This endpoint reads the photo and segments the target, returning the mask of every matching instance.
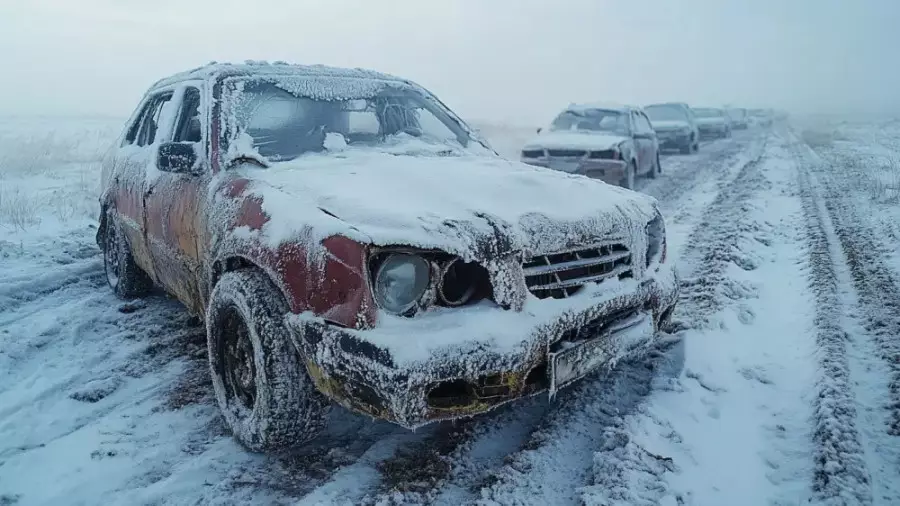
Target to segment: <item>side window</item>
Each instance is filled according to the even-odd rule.
[[[137,137],[142,122],[148,111],[153,103],[153,100],[148,100],[143,106],[133,122],[129,127],[123,145],[134,143]]]
[[[653,133],[654,131],[651,123],[648,117],[642,112],[638,114],[639,121],[642,125],[642,127],[646,133]]]
[[[640,120],[637,112],[633,111],[632,110],[631,117],[633,128],[633,132],[636,134],[645,134],[647,133],[642,124]]]
[[[178,116],[178,121],[173,138],[174,142],[187,142],[196,143],[201,142],[202,136],[200,110],[200,91],[196,88],[190,87],[185,89],[181,109]]]
[[[144,115],[139,132],[137,136],[137,146],[144,146],[152,144],[155,138],[159,125],[161,115],[164,105],[170,101],[172,97],[172,92],[168,92],[152,99],[150,103],[146,114]]]

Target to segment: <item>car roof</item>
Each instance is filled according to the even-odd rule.
[[[575,111],[596,109],[603,110],[609,110],[621,112],[638,111],[642,109],[637,106],[616,103],[608,102],[588,102],[586,103],[570,103],[566,109]]]
[[[281,61],[272,62],[248,60],[242,63],[228,63],[212,62],[196,68],[177,73],[159,80],[151,86],[151,90],[186,81],[197,80],[218,80],[224,77],[261,75],[266,76],[332,77],[338,77],[385,80],[414,84],[410,81],[396,76],[362,68],[349,68],[333,67],[319,64],[311,65],[292,64]]]

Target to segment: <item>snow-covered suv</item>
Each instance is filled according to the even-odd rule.
[[[271,450],[306,442],[321,429],[330,400],[363,413],[408,427],[485,412],[517,398],[548,390],[550,395],[590,372],[647,349],[669,317],[676,302],[676,274],[667,259],[664,222],[652,198],[585,178],[505,160],[432,94],[408,80],[366,70],[251,62],[238,65],[212,64],[158,81],[145,95],[104,164],[98,243],[102,246],[108,282],[119,296],[134,297],[158,284],[205,320],[214,390],[223,415],[238,440],[252,450]]]

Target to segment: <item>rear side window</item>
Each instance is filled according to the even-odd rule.
[[[144,146],[152,144],[155,139],[158,128],[161,115],[164,105],[170,101],[173,95],[171,91],[154,97],[149,103],[147,110],[143,117],[137,137],[137,146]]]
[[[178,120],[173,140],[177,142],[186,142],[197,143],[202,141],[202,126],[200,114],[200,91],[196,88],[190,87],[185,89],[182,101],[182,107],[179,113]]]

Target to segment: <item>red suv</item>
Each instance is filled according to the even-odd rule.
[[[264,451],[304,443],[320,430],[330,401],[411,428],[433,421],[482,413],[517,398],[547,390],[551,394],[588,373],[645,350],[668,319],[677,298],[674,268],[666,262],[665,224],[652,198],[585,178],[505,160],[434,96],[408,80],[366,70],[249,62],[241,65],[212,64],[159,81],[146,93],[104,165],[98,242],[103,250],[108,283],[119,296],[134,298],[158,284],[205,320],[213,384],[222,413],[237,439],[250,449]]]

